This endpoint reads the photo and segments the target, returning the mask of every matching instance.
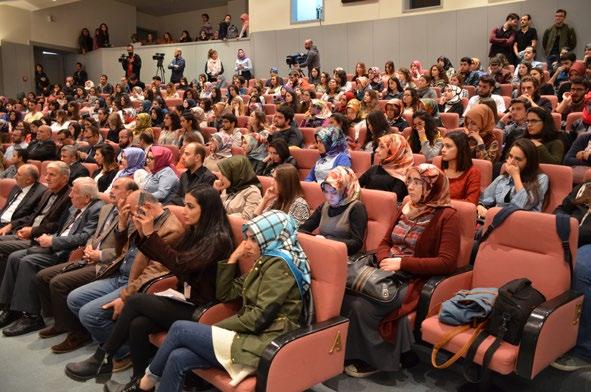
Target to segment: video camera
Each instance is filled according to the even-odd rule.
[[[153,60],[162,61],[164,60],[165,54],[163,53],[156,53],[152,56]]]
[[[286,56],[286,63],[290,68],[295,65],[300,66],[305,64],[307,60],[308,54],[296,53],[295,54],[289,55]]]
[[[120,54],[122,55],[118,58],[118,62],[120,63],[124,63],[122,62],[126,61],[128,56],[125,54]]]

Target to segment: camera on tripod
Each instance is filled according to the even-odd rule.
[[[118,62],[120,63],[124,63],[122,62],[126,61],[128,56],[124,54],[120,54],[122,55],[118,58]]]
[[[305,64],[307,60],[308,54],[296,53],[295,54],[289,55],[286,56],[286,63],[290,68],[295,65],[300,66]]]
[[[165,55],[164,53],[156,53],[151,57],[159,63],[157,64],[162,64],[164,59]]]

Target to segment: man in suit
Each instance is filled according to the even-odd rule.
[[[36,275],[39,270],[67,260],[71,251],[85,244],[97,227],[98,216],[102,203],[98,198],[98,188],[94,180],[88,177],[75,179],[70,195],[72,206],[60,223],[59,229],[55,235],[43,234],[34,238],[37,245],[30,248],[17,251],[10,254],[0,289],[0,303],[9,306],[9,312],[18,313],[18,319],[3,329],[2,333],[6,336],[17,336],[44,328],[45,324],[41,315],[41,308],[36,288]]]
[[[82,133],[84,140],[88,143],[88,147],[85,152],[79,152],[79,155],[82,162],[89,163],[96,163],[94,156],[96,152],[98,146],[104,142],[104,141],[100,133],[99,127],[92,125],[89,126],[85,127]]]
[[[168,210],[163,207],[153,195],[142,191],[137,191],[129,195],[126,206],[120,205],[119,212],[119,221],[115,233],[117,240],[122,241],[129,237],[129,248],[125,256],[102,273],[104,278],[81,287],[71,292],[68,296],[68,305],[71,311],[78,316],[82,324],[91,334],[94,340],[100,344],[104,344],[114,328],[114,323],[123,308],[125,302],[130,296],[139,291],[144,284],[170,272],[161,264],[150,260],[136,249],[136,241],[141,240],[134,227],[130,227],[130,217],[142,211],[138,206],[141,197],[145,200],[143,208],[150,208],[155,214],[154,229],[167,244],[173,244],[180,239],[184,231],[182,223]],[[100,368],[100,372],[110,372],[111,369],[101,368],[101,362],[94,355],[84,361],[66,364],[66,374],[73,379],[83,381],[97,376]],[[115,353],[111,371],[119,371],[131,365],[130,360],[125,358],[129,350],[127,346],[123,346]]]
[[[29,215],[36,209],[40,200],[47,188],[39,182],[39,171],[35,165],[27,164],[23,164],[18,170],[15,177],[16,184],[11,190],[8,195],[7,202],[0,211],[0,237],[10,233],[12,226],[11,222]]]
[[[27,148],[28,154],[28,159],[43,161],[48,160],[55,160],[57,150],[55,142],[51,139],[52,131],[50,127],[46,125],[43,125],[38,128],[36,139],[31,142]]]
[[[68,184],[72,187],[73,182],[76,178],[83,177],[89,177],[89,172],[87,168],[83,165],[82,165],[78,159],[78,154],[77,147],[67,145],[62,147],[60,155],[61,161],[67,164],[70,168],[70,174]]]
[[[81,259],[70,261],[41,270],[37,275],[37,286],[43,310],[45,315],[53,315],[55,324],[39,332],[40,338],[48,338],[67,333],[66,339],[60,343],[50,348],[55,353],[66,353],[81,347],[90,341],[90,336],[80,323],[78,319],[68,308],[66,299],[69,293],[73,290],[95,280],[102,270],[107,268],[122,257],[117,250],[115,235],[115,228],[118,223],[118,203],[124,203],[132,192],[138,189],[137,185],[131,177],[120,177],[114,181],[109,194],[109,204],[105,204],[100,210],[97,229],[94,234],[86,243]]]

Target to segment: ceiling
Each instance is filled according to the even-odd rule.
[[[0,1],[0,5],[4,4],[7,5],[23,9],[30,11],[35,11],[43,9],[48,8],[59,6],[80,1],[81,0],[4,0]]]
[[[136,7],[137,10],[144,13],[156,16],[168,15],[178,13],[191,11],[227,5],[228,0],[116,0]]]

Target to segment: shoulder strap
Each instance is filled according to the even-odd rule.
[[[560,213],[556,215],[556,229],[559,237],[563,248],[564,256],[565,261],[569,264],[570,271],[572,276],[573,272],[573,268],[572,257],[569,240],[570,232],[570,216]]]
[[[484,232],[479,232],[475,237],[475,241],[472,250],[470,258],[470,264],[474,264],[479,248],[481,243],[485,241],[492,232],[506,220],[508,216],[517,211],[522,209],[512,204],[509,204],[501,209],[494,217],[492,221],[489,225]]]
[[[450,366],[463,356],[466,353],[473,343],[481,333],[486,322],[482,322],[477,325],[469,339],[455,354],[442,364],[437,364],[437,355],[440,349],[452,340],[456,336],[467,331],[472,327],[469,324],[457,326],[449,330],[434,346],[432,351],[431,360],[433,366],[438,369],[444,369]]]
[[[304,288],[304,278],[302,273],[298,267],[294,264],[292,259],[290,255],[286,252],[276,251],[268,251],[265,253],[269,256],[274,256],[282,259],[286,264],[290,270],[295,280],[302,298],[302,301],[304,301],[306,297],[306,291]]]

